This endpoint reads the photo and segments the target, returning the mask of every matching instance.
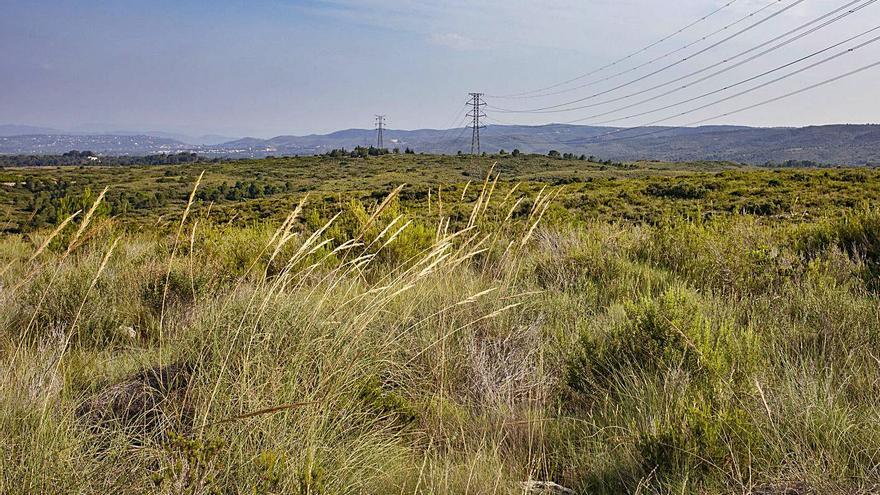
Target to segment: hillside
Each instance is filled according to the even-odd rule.
[[[822,163],[860,165],[880,162],[880,125],[832,125],[797,128],[759,128],[728,126],[707,126],[695,128],[675,128],[659,127],[630,129],[553,124],[541,126],[489,126],[481,133],[482,149],[489,152],[518,149],[523,152],[545,154],[550,150],[568,153],[591,155],[605,159],[628,161],[646,159],[674,161],[714,160],[758,164],[791,160],[808,160]],[[257,157],[272,155],[306,155],[321,154],[336,148],[352,149],[356,146],[368,146],[374,143],[374,130],[350,129],[323,135],[279,136],[268,139],[245,138],[212,145],[191,144],[161,136],[133,135],[29,135],[0,137],[0,154],[37,154],[62,153],[71,149],[86,149],[105,154],[138,154],[191,151],[212,156]],[[418,152],[451,154],[470,151],[470,129],[385,130],[385,145],[390,148],[412,148]]]
[[[198,148],[172,139],[143,135],[79,135],[57,134],[31,134],[15,136],[0,136],[0,154],[58,154],[73,150],[87,150],[102,154],[129,155],[178,152]]]

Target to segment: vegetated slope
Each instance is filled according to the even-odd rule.
[[[174,214],[144,226],[112,214],[96,193],[69,207],[84,211],[63,228],[0,237],[0,484],[1,493],[242,493],[357,494],[534,493],[551,486],[551,493],[875,493],[880,482],[880,403],[877,323],[880,319],[880,211],[862,203],[864,190],[877,192],[880,181],[874,170],[740,170],[686,175],[624,176],[560,183],[507,181],[485,173],[491,162],[477,160],[486,169],[471,182],[443,183],[443,192],[384,184],[357,197],[296,191],[278,199],[286,206],[279,216],[233,220],[261,199],[239,199],[223,208],[199,193],[215,190],[217,180],[186,165],[165,184],[174,192]],[[706,214],[720,204],[734,204],[753,191],[773,192],[781,210]],[[659,209],[665,214],[654,222],[580,213],[588,206],[616,210]],[[827,200],[836,207],[829,216],[805,214],[823,210]],[[91,186],[114,185],[109,174]],[[841,195],[816,194],[818,186]]]
[[[483,129],[481,136],[482,150],[493,153],[502,149],[544,154],[551,150],[567,153],[593,155],[603,159],[620,160],[655,159],[673,161],[713,160],[763,164],[769,161],[780,163],[790,160],[804,160],[822,163],[860,165],[880,162],[880,125],[833,125],[798,128],[757,128],[726,126],[708,126],[693,128],[654,127],[631,129],[553,124],[541,126],[520,126],[494,125]],[[180,151],[193,151],[212,156],[257,157],[272,155],[306,155],[321,154],[337,149],[375,144],[375,131],[362,129],[350,129],[323,135],[279,136],[269,139],[247,138],[211,145],[196,145],[150,136],[83,136],[37,135],[0,137],[0,154],[60,153],[73,149],[86,149],[105,154],[137,154]],[[453,154],[460,152],[470,153],[471,135],[468,128],[443,130],[422,129],[409,131],[389,129],[385,131],[385,145],[389,148],[410,148],[420,152]]]
[[[855,126],[839,125],[798,128],[773,128],[765,129],[712,127],[708,128],[664,130],[660,128],[639,129],[601,138],[594,145],[590,140],[580,141],[585,149],[600,156],[612,156],[624,160],[640,159],[651,156],[658,159],[675,161],[700,159],[709,160],[722,160],[756,164],[771,162],[781,163],[789,160],[858,165],[880,162],[880,126]]]
[[[565,125],[540,126],[489,126],[481,132],[482,149],[489,152],[518,149],[523,152],[545,154],[551,150],[567,153],[584,154],[612,160],[633,160],[652,159],[672,161],[716,160],[758,164],[769,162],[781,163],[790,160],[804,160],[822,163],[861,165],[880,162],[880,125],[836,125],[799,128],[757,128],[726,126],[709,126],[694,128],[670,128],[658,127],[629,129]],[[374,144],[375,132],[367,130],[349,130],[320,136],[281,136],[266,140],[251,140],[223,145],[241,151],[247,148],[258,155],[260,151],[271,154],[304,154],[323,153],[335,148],[350,148]],[[468,129],[443,131],[435,130],[400,131],[391,129],[385,132],[386,147],[409,147],[420,152],[445,153],[470,152],[471,136]]]

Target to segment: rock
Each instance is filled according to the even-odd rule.
[[[751,493],[754,495],[807,495],[815,493],[805,482],[789,482],[780,484],[766,485],[756,487]]]
[[[573,495],[576,493],[572,490],[550,481],[527,481],[522,483],[525,493],[560,495]]]
[[[187,428],[191,425],[192,415],[186,399],[193,367],[185,363],[176,363],[163,367],[148,368],[130,376],[121,382],[107,386],[83,402],[76,410],[76,416],[93,431],[98,431],[116,427],[120,427],[131,433],[155,436],[170,428],[176,429]]]
[[[122,325],[117,329],[121,336],[127,337],[132,340],[137,340],[138,336],[138,333],[133,326],[128,326]]]

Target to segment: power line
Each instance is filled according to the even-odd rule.
[[[526,96],[509,97],[507,98],[529,99],[550,96],[567,93],[613,79],[619,76],[630,73],[680,52],[709,39],[739,24],[756,16],[764,11],[773,7],[786,0],[774,0],[768,4],[756,10],[749,13],[733,22],[695,40],[647,61],[629,69],[624,70],[603,78],[598,79],[573,87],[553,92]],[[770,16],[765,20],[768,20],[796,5],[801,2],[796,3]],[[728,38],[718,43],[720,44],[732,38]],[[713,45],[710,49],[718,45]],[[735,36],[742,33],[737,33]]]
[[[536,137],[526,133],[520,134],[507,134],[505,138],[515,140],[521,142],[521,144],[529,147],[534,152],[543,152],[544,149],[550,150],[557,142],[549,140],[544,134],[541,134],[542,137],[537,141],[532,138]],[[497,119],[491,116],[486,116],[487,119],[502,125],[509,126],[522,127],[517,124],[497,120]]]
[[[448,130],[458,130],[458,131],[453,139],[449,141],[450,146],[454,148],[456,144],[463,138],[465,133],[469,128],[469,127],[465,125],[468,117],[464,115],[464,118],[459,121],[454,128]],[[445,132],[441,142],[445,142]]]
[[[626,56],[616,60],[606,65],[571,79],[546,87],[511,95],[492,96],[498,98],[510,98],[523,96],[533,93],[537,93],[556,88],[587,77],[612,67],[644,52],[666,41],[692,27],[704,21],[734,4],[738,0],[732,0],[719,8],[664,37]]]
[[[449,133],[459,128],[459,126],[464,124],[463,116],[465,118],[465,113],[470,106],[470,101],[466,101],[460,108],[456,113],[449,125],[444,128],[442,134],[439,135],[438,142],[440,143],[444,142],[449,135]]]
[[[564,107],[578,103],[624,88],[675,67],[720,45],[745,33],[763,24],[802,3],[806,0],[795,0],[793,3],[770,15],[705,48],[647,74],[618,85],[610,89],[585,97],[554,105],[528,109],[531,112],[554,109]],[[589,84],[601,82],[638,69],[660,59],[658,58],[632,69],[615,74]],[[760,10],[747,15],[746,18],[757,14]],[[784,0],[776,0],[777,3]]]
[[[566,108],[533,111],[523,110],[511,110],[487,105],[487,107],[503,113],[562,113],[600,106],[624,100],[662,88],[702,73],[734,60],[742,56],[755,51],[828,18],[841,11],[861,2],[863,3],[817,26],[732,65],[693,81],[647,99],[601,114],[569,122],[573,123],[627,109],[682,90],[734,69],[794,42],[802,38],[834,23],[878,1],[879,0],[853,0],[848,3],[776,37],[763,43],[718,62],[676,78],[640,91],[633,92],[622,96],[593,103]]]
[[[788,98],[832,83],[876,67],[880,65],[880,60],[875,62],[805,87],[753,104],[707,118],[701,119],[677,126],[667,126],[644,133],[607,140],[601,142],[613,142],[637,138],[660,133],[680,128],[684,128],[705,123],[714,120],[743,112]],[[639,126],[627,128],[617,129],[591,138],[597,142],[604,137],[651,126],[657,123],[686,115],[700,110],[712,105],[706,105],[669,117]]]
[[[450,125],[445,129],[437,140],[437,145],[442,151],[447,146],[447,142],[449,147],[454,147],[463,136],[465,132],[471,127],[465,124],[470,118],[469,114],[465,114],[465,110],[471,106],[471,102],[469,100],[458,113],[456,117]],[[454,133],[454,138],[447,141],[450,133]]]
[[[496,117],[487,115],[485,118],[489,120],[498,124],[512,126],[519,126],[520,124],[515,123],[502,120],[501,120]]]
[[[720,118],[725,117],[746,111],[787,98],[797,95],[857,74],[878,66],[880,66],[880,60],[873,63],[834,77],[792,92],[787,93],[779,96],[732,111],[724,113],[708,118],[686,124],[687,126],[700,124]]]
[[[457,144],[460,140],[462,145],[458,148],[462,148],[466,146],[466,136],[465,138],[467,127],[463,127],[459,133],[456,137],[452,142],[453,145]]]
[[[480,99],[485,94],[481,93],[468,93],[471,97],[471,103],[472,109],[467,115],[472,118],[472,132],[471,155],[478,155],[481,153],[480,138],[480,129],[485,127],[480,124],[480,118],[487,116],[483,111],[482,107],[487,104]]]
[[[604,121],[593,123],[593,125],[602,125],[629,119],[657,112],[692,102],[739,86],[807,60],[871,33],[880,30],[880,25],[840,42],[762,73],[712,91],[655,109]],[[748,93],[788,78],[836,59],[880,40],[880,35],[856,46],[828,57],[817,62],[770,81],[715,102],[708,106],[717,104]],[[613,111],[572,121],[565,123],[576,123],[617,112]],[[697,109],[705,108],[705,106]]]

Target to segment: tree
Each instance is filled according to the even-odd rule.
[[[514,157],[518,157],[520,154],[520,150],[518,149],[514,149],[511,154]]]

